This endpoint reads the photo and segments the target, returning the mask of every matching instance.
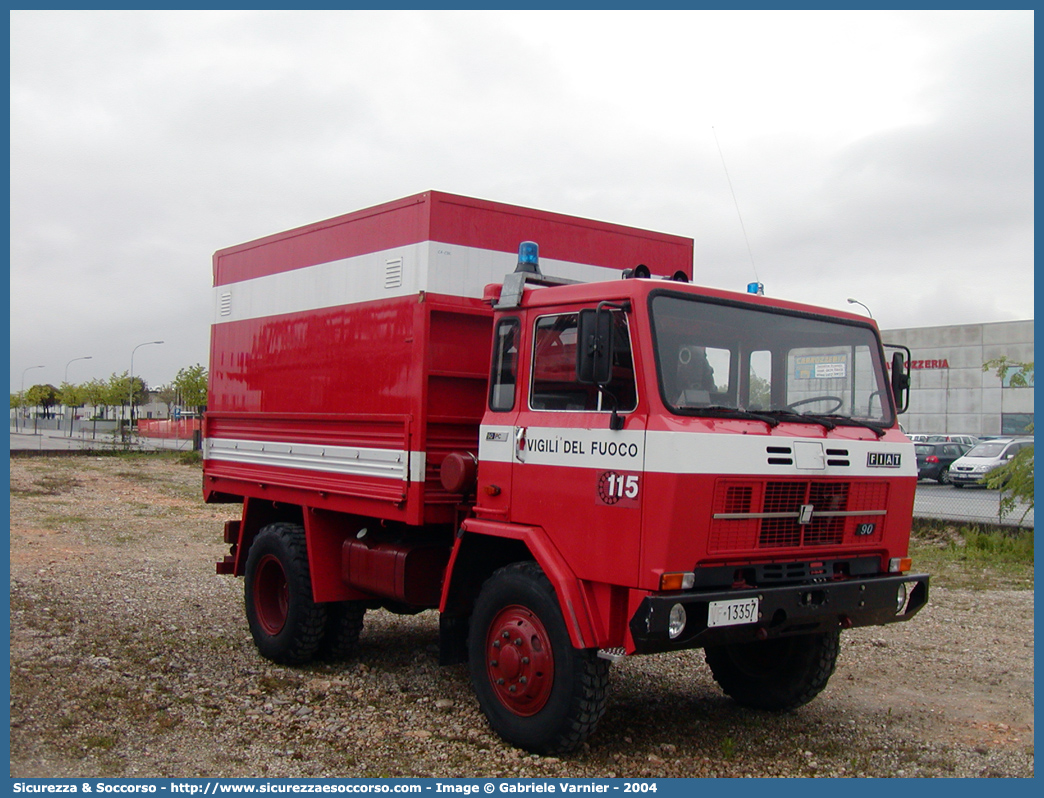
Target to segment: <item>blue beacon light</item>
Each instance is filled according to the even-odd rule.
[[[516,272],[526,272],[536,274],[540,274],[538,251],[538,246],[536,242],[528,241],[524,241],[519,244],[518,265],[517,263]]]
[[[747,293],[757,295],[764,295],[764,285],[759,282],[752,282],[747,284]]]

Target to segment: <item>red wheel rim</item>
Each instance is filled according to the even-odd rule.
[[[533,612],[522,606],[512,605],[501,610],[492,621],[487,632],[485,649],[488,678],[495,694],[510,711],[519,716],[527,717],[537,714],[547,703],[554,682],[554,660],[547,631],[540,620]]]
[[[254,606],[259,623],[268,635],[275,636],[281,631],[285,624],[288,615],[289,595],[288,585],[285,573],[279,560],[272,555],[265,555],[258,564],[255,577]]]

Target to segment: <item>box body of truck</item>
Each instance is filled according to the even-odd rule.
[[[821,690],[833,668],[840,628],[908,620],[927,602],[928,576],[911,573],[907,550],[917,472],[912,447],[898,427],[893,393],[902,392],[901,358],[888,371],[875,324],[852,314],[692,285],[692,239],[439,193],[430,192],[216,252],[209,402],[204,427],[204,494],[209,502],[242,502],[242,512],[224,529],[230,552],[217,571],[246,577],[248,620],[261,653],[284,663],[352,652],[367,608],[440,611],[442,661],[467,661],[481,706],[497,732],[512,743],[537,751],[571,751],[594,729],[604,705],[608,661],[634,654],[703,647],[718,683],[742,704],[771,709],[798,707]]]
[[[689,239],[436,192],[425,193],[219,251],[214,256],[214,322],[212,327],[208,407],[204,428],[205,498],[210,501],[255,501],[233,533],[238,554],[227,557],[222,571],[243,575],[250,538],[275,516],[269,505],[307,507],[318,531],[323,515],[340,513],[442,531],[457,520],[461,496],[448,493],[440,484],[439,469],[448,452],[478,452],[479,425],[486,407],[493,311],[484,290],[515,269],[519,237],[540,238],[542,261],[562,277],[587,282],[607,279],[645,259],[656,274],[692,273],[692,243]],[[356,595],[331,567],[314,567],[313,581],[318,601],[337,601]]]

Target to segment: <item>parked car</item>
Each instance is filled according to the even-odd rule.
[[[942,484],[950,484],[950,470],[952,463],[969,451],[971,447],[957,442],[915,443],[915,448],[918,471],[918,479],[933,479]]]
[[[1002,438],[981,442],[953,463],[950,468],[949,478],[954,487],[960,488],[966,485],[979,483],[987,474],[1011,460],[1019,450],[1033,446],[1033,438]]]
[[[970,448],[976,445],[981,439],[970,435],[956,434],[952,435],[948,434],[915,434],[908,436],[911,441],[915,443],[934,443],[953,442],[960,443]]]
[[[959,434],[957,435],[949,435],[945,436],[945,441],[959,443],[969,448],[971,448],[978,444],[980,441],[979,437],[968,435]]]

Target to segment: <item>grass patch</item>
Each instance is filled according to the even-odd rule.
[[[35,480],[30,488],[22,489],[11,488],[11,494],[18,496],[56,496],[70,492],[76,488],[82,486],[82,482],[70,474],[60,473],[49,473]]]
[[[125,470],[114,471],[114,476],[132,481],[151,483],[163,482],[163,477],[152,474],[139,470],[129,471]]]
[[[40,519],[40,523],[44,528],[56,531],[61,531],[65,527],[86,525],[91,520],[89,517],[79,514],[71,513],[69,514],[52,514],[44,516]]]
[[[933,575],[933,584],[944,587],[978,589],[1034,589],[1034,542],[1032,530],[1010,530],[948,524],[941,522],[916,521],[910,543],[910,553],[916,571],[926,571]]]
[[[202,451],[195,451],[189,450],[178,454],[175,460],[179,465],[194,466],[202,466]]]
[[[110,735],[89,735],[83,738],[83,743],[86,748],[91,749],[96,749],[109,750],[115,747],[117,741],[115,737]]]

